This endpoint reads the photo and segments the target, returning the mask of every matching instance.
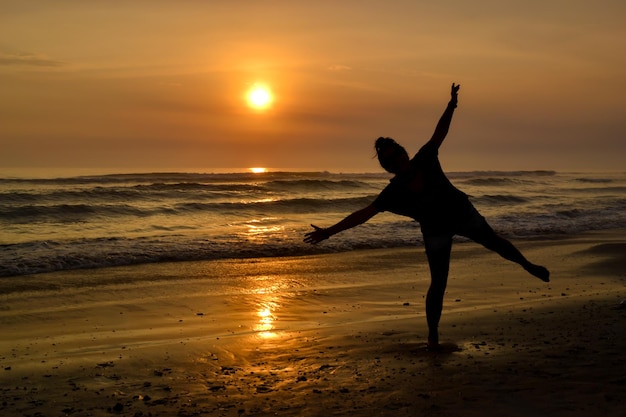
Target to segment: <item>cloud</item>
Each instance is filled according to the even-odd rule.
[[[337,64],[335,64],[328,67],[328,70],[333,71],[348,71],[352,69],[351,67],[343,65]]]
[[[53,60],[41,55],[26,53],[20,53],[16,54],[0,54],[0,66],[16,66],[39,67],[59,67],[65,65],[65,63],[61,61]]]

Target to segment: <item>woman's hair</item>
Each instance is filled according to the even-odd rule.
[[[399,150],[406,153],[404,147],[397,143],[394,139],[387,137],[379,137],[375,142],[375,148],[377,155],[378,160],[382,168],[390,172],[392,168],[390,165],[388,160],[385,160],[386,150],[392,148]]]
[[[375,149],[378,155],[390,146],[399,146],[395,140],[391,138],[387,137],[379,137],[375,142]]]

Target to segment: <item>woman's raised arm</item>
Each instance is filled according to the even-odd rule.
[[[461,85],[455,85],[453,82],[451,89],[451,98],[443,114],[440,119],[432,136],[428,143],[429,143],[438,148],[442,143],[446,136],[448,132],[454,111],[457,106],[458,96],[458,91]]]

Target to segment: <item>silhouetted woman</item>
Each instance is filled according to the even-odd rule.
[[[429,330],[428,348],[434,350],[439,348],[438,326],[442,311],[444,294],[446,289],[453,235],[465,236],[497,253],[506,259],[517,263],[530,273],[545,282],[549,282],[549,272],[545,267],[534,264],[527,260],[513,244],[496,233],[470,202],[467,195],[454,187],[443,172],[438,159],[438,150],[448,132],[454,111],[457,106],[457,94],[460,86],[453,83],[451,89],[451,99],[439,121],[431,138],[411,160],[406,150],[393,139],[380,137],[374,143],[380,165],[387,171],[395,175],[372,204],[351,214],[331,227],[321,228],[313,225],[314,231],[305,234],[305,242],[315,244],[333,235],[366,222],[379,212],[387,211],[412,218],[420,223],[431,274],[431,282],[426,299],[426,313]]]

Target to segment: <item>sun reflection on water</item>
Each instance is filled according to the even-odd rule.
[[[266,218],[250,220],[244,223],[246,229],[241,231],[240,236],[244,237],[249,242],[257,242],[261,243],[270,238],[275,238],[281,236],[284,231],[284,227],[271,223],[274,223],[275,218],[269,217]]]
[[[247,225],[248,229],[248,235],[252,237],[265,234],[274,233],[282,230],[282,228],[278,226],[264,226],[249,224]]]

